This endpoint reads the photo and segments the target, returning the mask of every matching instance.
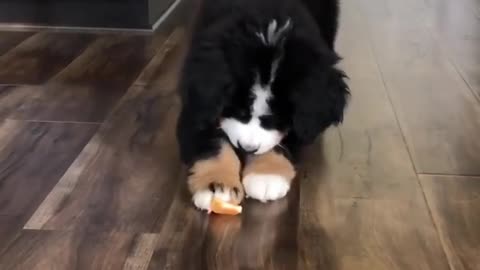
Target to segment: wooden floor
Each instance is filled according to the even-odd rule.
[[[0,32],[0,270],[99,269],[212,269],[413,270],[479,270],[480,263],[480,0],[344,0],[338,49],[344,59],[341,65],[348,72],[353,97],[343,126],[330,129],[318,143],[307,150],[298,180],[288,198],[267,205],[247,200],[244,213],[237,217],[208,216],[192,208],[185,186],[185,173],[180,163],[174,135],[179,103],[175,93],[177,72],[186,44],[184,26],[180,23],[171,31],[150,36],[127,34],[89,34],[54,32]]]

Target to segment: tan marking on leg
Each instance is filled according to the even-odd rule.
[[[286,157],[281,154],[274,151],[270,151],[266,153],[261,155],[257,155],[250,157],[248,161],[246,166],[243,171],[243,176],[246,176],[250,174],[257,174],[278,175],[282,176],[286,179],[291,182],[294,178],[296,174],[295,168],[292,164]]]
[[[202,190],[209,189],[210,184],[220,184],[227,188],[236,189],[238,190],[238,195],[232,197],[237,199],[232,201],[232,203],[240,203],[244,196],[243,187],[240,180],[240,176],[241,164],[236,154],[230,145],[226,143],[223,143],[218,155],[209,159],[200,160],[195,163],[190,170],[191,174],[188,179],[188,185],[189,189],[192,194]]]

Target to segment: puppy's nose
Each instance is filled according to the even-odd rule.
[[[255,153],[259,148],[259,146],[258,145],[248,144],[243,144],[239,143],[240,148],[244,151],[248,153]]]

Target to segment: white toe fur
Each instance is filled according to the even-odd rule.
[[[204,210],[208,210],[210,206],[211,202],[213,198],[213,192],[209,190],[200,190],[202,191],[198,191],[194,194],[192,199],[195,206],[200,209]]]
[[[223,201],[228,202],[231,200],[231,193],[230,188],[224,188],[223,190],[217,189],[213,192],[212,191],[207,189],[198,191],[194,194],[192,198],[194,205],[198,208],[202,210],[207,210],[207,212],[210,208],[211,202],[213,198],[217,198]]]
[[[284,177],[280,175],[268,174],[250,174],[243,178],[243,183],[245,191],[247,196],[264,202],[275,200],[282,198],[286,195],[290,188],[290,181]]]

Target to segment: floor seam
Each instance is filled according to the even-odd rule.
[[[441,55],[444,56],[447,61],[451,66],[455,72],[457,74],[468,90],[474,97],[474,98],[480,106],[480,96],[477,92],[468,81],[467,79],[461,71],[455,60],[451,57],[453,56],[446,52],[449,51],[449,45],[444,45],[443,43],[439,42],[435,42],[435,43],[439,44]],[[426,30],[432,39],[434,41],[439,41],[439,38],[437,36],[438,33],[429,27],[426,27]]]
[[[426,206],[427,210],[433,225],[437,233],[437,237],[438,237],[443,251],[450,269],[453,270],[457,269],[453,266],[452,260],[449,255],[445,241],[441,233],[440,232],[439,225],[438,225],[433,213],[432,208],[428,200],[424,187],[420,178],[421,175],[417,174],[417,179],[420,186],[421,187],[422,195],[424,199]]]
[[[480,175],[474,174],[459,174],[437,173],[416,173],[420,176],[433,176],[450,177],[454,177],[471,178],[480,178]]]
[[[429,204],[422,184],[410,149],[407,142],[405,134],[403,130],[394,104],[387,84],[379,63],[378,57],[375,51],[373,40],[371,26],[365,15],[359,7],[359,14],[363,19],[366,24],[368,33],[369,44],[369,48],[373,56],[375,62],[375,66],[378,73],[382,82],[383,86],[386,96],[394,115],[396,123],[400,133],[411,163],[413,169],[416,177],[417,183],[421,191],[424,202],[430,219],[435,230],[443,252],[446,261],[450,270],[455,270],[452,263],[450,258],[448,255],[447,250],[433,215]]]
[[[24,119],[20,119],[8,118],[7,116],[6,120],[11,121],[23,122],[32,123],[40,123],[59,124],[74,124],[93,125],[99,125],[103,124],[103,120],[102,122],[98,122],[78,121],[65,121],[45,120],[34,120]]]

